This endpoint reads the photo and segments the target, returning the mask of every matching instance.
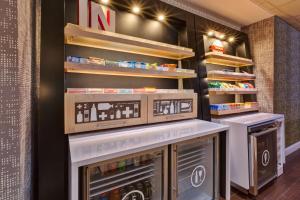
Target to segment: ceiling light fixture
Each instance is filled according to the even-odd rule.
[[[100,1],[104,4],[108,4],[110,0],[102,0]]]
[[[231,43],[235,41],[235,38],[233,37],[229,37],[228,42],[232,42]]]
[[[164,21],[165,20],[165,16],[163,14],[159,14],[158,17],[159,22],[160,21]]]
[[[138,14],[139,14],[141,10],[139,6],[135,5],[134,7],[133,5],[132,11],[133,13]]]
[[[220,36],[219,34],[219,39],[224,39],[225,38],[225,34],[221,34]]]
[[[207,35],[209,36],[213,36],[214,35],[214,31],[210,30],[212,31],[208,31]]]

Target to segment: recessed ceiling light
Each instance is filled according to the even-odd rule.
[[[209,36],[213,36],[214,35],[214,31],[208,31],[207,35]]]
[[[107,4],[111,1],[109,0],[102,0],[100,1],[104,4]]]
[[[133,5],[132,12],[134,13],[139,14],[141,10],[139,6],[135,5],[134,7]]]
[[[234,42],[235,40],[235,38],[233,37],[229,37],[228,41],[230,42]]]
[[[165,15],[161,14],[158,15],[158,20],[160,21],[164,21],[165,19]]]
[[[225,34],[221,34],[220,36],[219,34],[219,39],[224,39],[225,38]]]

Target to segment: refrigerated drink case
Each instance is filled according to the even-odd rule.
[[[278,127],[275,122],[269,122],[263,124],[248,128],[249,136],[249,147],[250,169],[250,192],[253,196],[258,194],[258,190],[277,177],[277,135]]]
[[[218,191],[218,161],[218,137],[219,136],[215,135],[211,137],[196,139],[191,141],[178,144],[172,146],[172,163],[173,167],[172,176],[172,190],[171,194],[172,196],[171,200],[211,200],[218,199],[219,196]]]
[[[168,162],[167,153],[167,148],[163,148],[154,151],[146,152],[132,155],[121,158],[87,166],[83,168],[83,180],[84,190],[83,199],[86,200],[167,200],[167,160]]]

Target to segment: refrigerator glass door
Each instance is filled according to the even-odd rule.
[[[136,154],[119,159],[109,161],[88,166],[84,168],[85,186],[85,191],[84,199],[89,200],[165,200],[164,192],[164,185],[168,183],[165,182],[164,163],[166,163],[166,149],[163,150],[155,151],[143,154]]]
[[[257,137],[256,136],[257,146],[257,166],[258,188],[260,188],[270,181],[276,177],[277,173],[277,130],[265,134]]]
[[[187,143],[178,144],[177,147],[177,200],[210,200],[214,199],[215,193],[215,183],[214,179],[215,175],[214,158],[215,158],[214,151],[215,153],[214,146],[214,137],[203,139],[197,139]]]

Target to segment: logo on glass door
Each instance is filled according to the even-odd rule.
[[[196,167],[193,171],[191,177],[191,182],[192,186],[196,188],[201,186],[205,180],[206,176],[206,171],[204,166],[200,165]]]
[[[262,154],[262,165],[265,167],[269,165],[270,159],[270,152],[267,150],[265,150]]]
[[[130,192],[125,195],[122,199],[123,200],[130,200],[128,199],[133,200],[145,200],[145,196],[144,196],[143,192],[142,192],[138,190],[134,190]]]

